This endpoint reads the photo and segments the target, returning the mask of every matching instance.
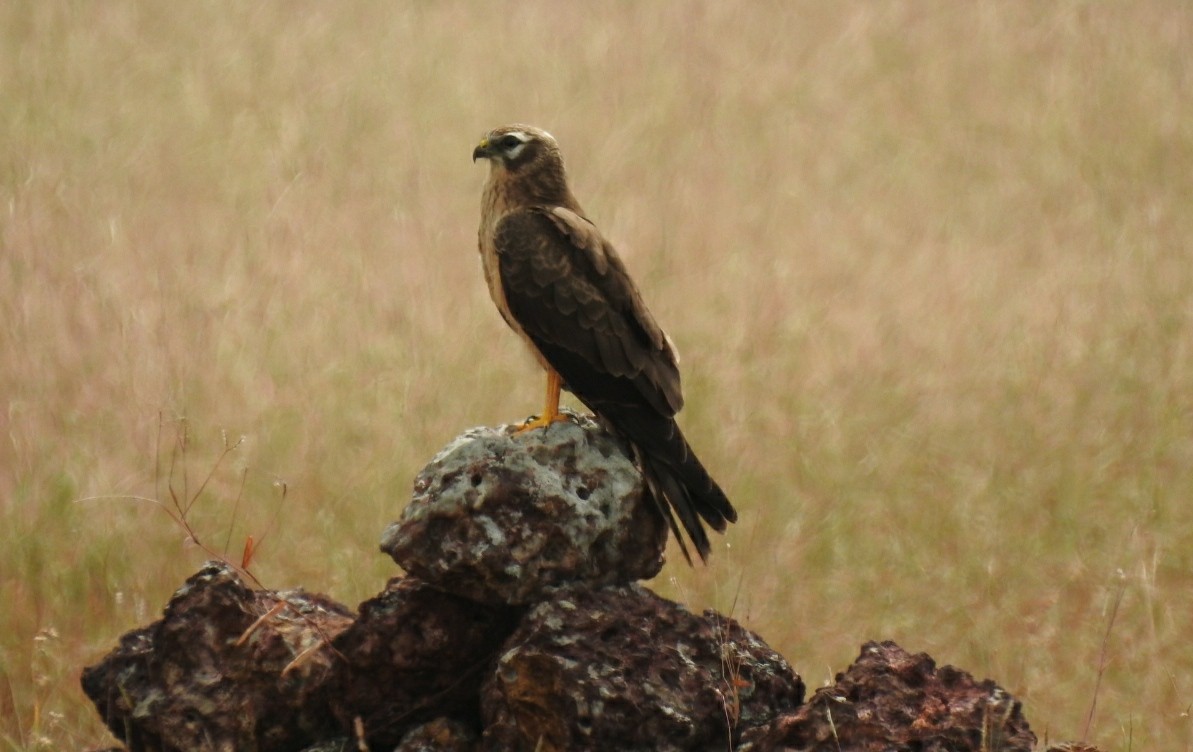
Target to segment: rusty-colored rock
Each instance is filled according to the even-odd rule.
[[[319,693],[333,655],[319,644],[339,633],[351,620],[350,611],[322,596],[296,591],[277,593],[250,590],[227,564],[210,562],[173,595],[161,620],[125,635],[117,648],[96,665],[83,670],[82,685],[110,729],[131,751],[164,752],[210,749],[295,750],[329,734],[335,724]]]
[[[523,608],[480,604],[441,591],[412,578],[394,578],[383,593],[361,605],[358,619],[333,642],[340,656],[329,682],[332,709],[344,728],[353,728],[358,717],[371,749],[392,749],[412,728],[440,717],[460,718],[468,725],[479,726],[479,687],[496,659],[499,647],[515,628]]]
[[[482,707],[485,723],[484,748],[490,750],[656,750],[730,749],[744,727],[765,723],[800,704],[805,686],[783,658],[734,621],[710,611],[699,616],[636,585],[561,593],[534,608],[508,641],[495,671],[482,688]]]
[[[445,447],[416,478],[413,500],[382,538],[382,549],[409,573],[443,589],[479,601],[498,603],[530,603],[549,598],[552,591],[562,586],[622,584],[652,577],[661,569],[667,532],[665,522],[644,489],[641,475],[617,439],[593,420],[572,415],[570,420],[542,429],[514,435],[512,427],[470,429]]]
[[[1037,741],[1021,712],[1020,703],[990,680],[976,682],[970,674],[950,666],[938,668],[927,654],[910,655],[893,642],[865,643],[858,659],[843,673],[837,675],[835,685],[818,690],[804,706],[772,723],[770,727],[748,731],[739,752],[771,752],[775,750],[881,752],[984,752],[990,750],[1031,752]]]

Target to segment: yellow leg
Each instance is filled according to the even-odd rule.
[[[567,417],[559,412],[559,402],[562,384],[560,375],[553,369],[548,368],[547,373],[546,399],[543,414],[523,424],[516,432],[520,433],[546,427],[555,422],[566,421]]]

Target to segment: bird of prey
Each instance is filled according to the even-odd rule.
[[[674,417],[683,405],[676,349],[647,308],[618,254],[585,214],[569,188],[560,149],[550,133],[524,124],[499,127],[485,135],[473,151],[473,160],[488,159],[490,171],[483,193],[478,245],[489,292],[504,320],[527,344],[548,375],[544,413],[519,430],[539,429],[564,418],[559,413],[560,388],[570,391],[630,445],[651,494],[690,564],[691,558],[676,521],[676,517],[702,560],[707,560],[711,548],[702,522],[720,532],[738,518],[735,509],[692,451]]]

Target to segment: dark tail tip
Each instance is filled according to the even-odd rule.
[[[689,450],[686,460],[678,467],[663,460],[647,456],[640,457],[650,489],[667,521],[687,561],[691,564],[692,560],[679,527],[681,526],[703,562],[707,562],[711,552],[710,542],[704,524],[722,533],[730,522],[736,522],[737,514],[722,490],[711,478]]]

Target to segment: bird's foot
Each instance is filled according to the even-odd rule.
[[[520,426],[515,429],[514,433],[519,434],[541,428],[545,428],[557,422],[567,422],[571,419],[566,414],[559,412],[530,418]]]

